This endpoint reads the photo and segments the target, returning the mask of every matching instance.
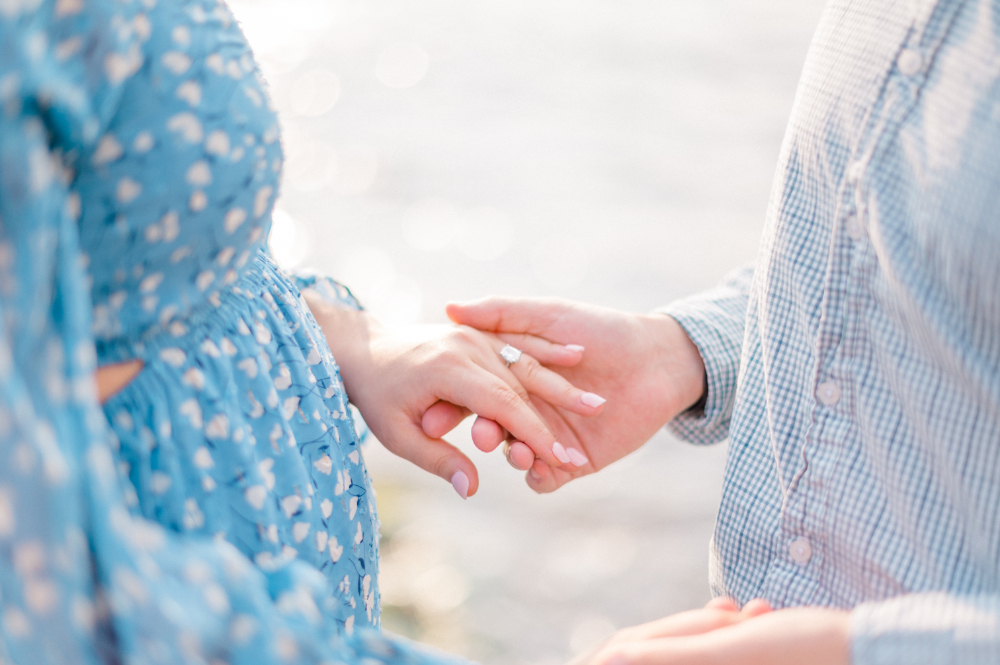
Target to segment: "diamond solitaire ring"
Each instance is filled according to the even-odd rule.
[[[506,363],[507,367],[517,362],[521,358],[522,352],[509,344],[500,350],[499,354]]]

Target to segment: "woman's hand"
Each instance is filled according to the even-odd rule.
[[[742,610],[729,598],[720,597],[709,601],[704,608],[682,612],[651,622],[620,630],[601,645],[575,658],[569,665],[591,665],[600,661],[601,655],[615,652],[630,645],[670,637],[683,637],[703,634],[740,623],[748,619],[763,615],[771,611],[770,605],[766,601],[759,599],[750,601]]]
[[[600,394],[608,400],[599,418],[580,417],[578,413],[533,397],[535,405],[561,444],[583,451],[590,463],[575,467],[556,466],[524,447],[515,431],[508,437],[494,424],[478,421],[473,427],[473,439],[479,449],[493,450],[506,438],[513,441],[506,446],[508,459],[514,467],[529,471],[526,481],[537,492],[548,492],[581,475],[594,472],[636,450],[670,420],[696,403],[704,392],[704,365],[696,347],[676,320],[664,315],[640,315],[559,300],[491,298],[466,304],[449,304],[447,311],[452,321],[496,334],[501,339],[532,354],[544,350],[546,344],[581,345],[586,349],[579,363],[552,368],[575,386]]]
[[[620,631],[610,640],[593,651],[574,660],[571,665],[722,665],[850,665],[849,612],[822,608],[800,608],[772,611],[764,601],[752,601],[740,612],[727,612],[709,608],[678,614],[656,622]]]
[[[460,325],[421,325],[389,330],[367,313],[337,308],[306,288],[302,294],[323,331],[339,365],[350,400],[360,410],[372,432],[390,451],[451,482],[463,498],[478,491],[478,475],[474,465],[465,455],[439,437],[456,424],[450,417],[463,417],[471,411],[500,424],[530,448],[532,454],[554,468],[577,469],[577,465],[559,459],[567,454],[533,407],[529,392],[541,401],[584,417],[600,413],[602,398],[586,394],[526,354],[508,368],[499,353],[504,341]],[[581,351],[556,344],[540,344],[535,347],[544,363],[571,364],[579,361]],[[443,402],[448,404],[449,419],[435,419],[433,409],[425,420],[429,408]],[[579,450],[572,453],[580,465],[588,463]]]

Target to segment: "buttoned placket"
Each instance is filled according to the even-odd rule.
[[[803,449],[804,467],[788,489],[781,521],[785,566],[785,600],[791,603],[829,603],[828,591],[822,587],[821,572],[824,553],[822,535],[826,522],[827,495],[852,424],[852,413],[845,399],[847,375],[841,367],[840,358],[847,311],[854,309],[850,305],[853,264],[868,249],[863,222],[862,194],[867,166],[864,155],[856,154],[847,164],[836,224],[832,230],[834,246],[831,259],[822,329],[819,334],[817,353],[818,363],[813,396],[814,425]]]
[[[859,308],[852,301],[860,296],[857,281],[852,278],[856,264],[866,262],[869,247],[864,195],[867,171],[873,156],[859,148],[847,164],[837,225],[833,230],[834,251],[831,256],[822,328],[819,335],[817,354],[818,361],[814,397],[814,423],[803,450],[804,467],[788,491],[781,521],[785,555],[791,569],[786,598],[790,602],[824,602],[824,591],[818,571],[824,557],[823,542],[816,537],[823,533],[827,517],[825,498],[835,477],[838,459],[849,444],[853,422],[852,407],[845,399],[849,378],[844,363],[844,331],[852,326]],[[890,91],[887,103],[906,105],[916,98],[927,64],[926,58],[919,48],[904,44],[893,62],[889,76],[902,77],[901,85],[905,92],[901,97]],[[869,145],[877,145],[876,131],[886,131],[885,125],[876,125],[867,129]]]
[[[916,18],[908,33],[900,40],[897,52],[884,60],[886,83],[869,102],[872,112],[858,130],[857,141],[845,165],[838,209],[831,221],[832,245],[820,327],[816,342],[816,362],[812,400],[812,423],[802,447],[802,466],[783,489],[783,502],[774,543],[775,554],[761,587],[764,594],[779,606],[832,603],[831,591],[824,586],[825,536],[828,532],[828,508],[833,504],[830,493],[836,490],[838,468],[849,446],[857,443],[851,372],[853,347],[845,350],[845,329],[851,328],[853,337],[846,346],[857,344],[859,321],[869,285],[859,273],[877,269],[878,261],[872,246],[873,220],[869,218],[864,195],[877,166],[880,142],[897,130],[917,99],[936,50],[958,3],[936,3],[934,8]]]

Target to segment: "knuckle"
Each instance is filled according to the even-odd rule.
[[[495,400],[501,412],[507,412],[518,409],[523,398],[512,387],[502,384],[497,384],[494,389]]]
[[[437,456],[431,461],[427,470],[431,473],[440,477],[444,477],[448,476],[448,472],[451,467],[450,460],[450,456],[446,454],[442,454]]]
[[[476,340],[477,332],[469,326],[465,325],[459,325],[451,328],[449,335],[457,342],[463,344],[473,344]]]
[[[521,371],[524,383],[533,383],[537,381],[543,369],[539,362],[531,356],[524,353],[518,363],[521,364]]]
[[[568,382],[560,377],[557,377],[557,388],[556,392],[563,403],[568,404],[574,402],[577,395],[578,389]]]

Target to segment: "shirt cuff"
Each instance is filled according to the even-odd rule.
[[[656,311],[669,315],[679,323],[699,350],[706,369],[706,392],[703,409],[694,408],[680,414],[667,424],[669,430],[683,440],[697,444],[714,444],[727,438],[736,391],[743,337],[747,299],[741,294],[731,294],[723,292],[712,292],[680,301]]]
[[[353,294],[350,289],[329,277],[313,273],[296,273],[292,278],[299,291],[309,288],[316,293],[328,304],[344,309],[363,311],[364,308]]]
[[[852,665],[941,665],[945,664],[982,665],[1000,663],[1000,596],[955,596],[943,593],[923,593],[902,596],[891,600],[860,604],[851,613]]]

